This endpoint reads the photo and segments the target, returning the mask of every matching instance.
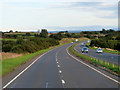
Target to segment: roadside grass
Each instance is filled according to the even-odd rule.
[[[73,45],[69,48],[69,51],[75,55],[78,56],[81,58],[90,62],[91,63],[95,65],[99,65],[102,66],[103,68],[101,68],[106,70],[105,68],[110,69],[106,71],[109,71],[111,73],[115,75],[120,76],[120,67],[118,65],[110,63],[108,61],[99,60],[100,59],[93,58],[83,54],[81,54],[77,52],[74,50],[74,46],[76,46],[77,44],[75,44]],[[109,71],[110,70],[110,71]],[[111,72],[112,71],[112,72]]]
[[[103,53],[104,52],[115,54],[120,54],[120,51],[113,51],[102,48],[103,49]],[[90,47],[90,42],[86,44],[87,47],[94,50],[98,50],[96,49],[98,48]]]
[[[113,51],[101,48],[103,49],[103,53],[104,52],[115,54],[120,54],[120,51]],[[91,47],[89,47],[90,49],[97,50],[97,48]]]
[[[16,68],[17,67],[25,63],[36,56],[37,56],[46,52],[50,50],[63,45],[66,44],[66,43],[62,44],[46,49],[33,53],[21,56],[20,56],[16,58],[7,59],[2,61],[2,76],[3,76],[10,72],[15,70]]]
[[[1,38],[0,40],[4,40],[8,41],[9,40],[16,41],[18,39],[11,39],[5,38]]]

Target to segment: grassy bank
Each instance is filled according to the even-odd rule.
[[[86,60],[90,63],[94,65],[99,67],[100,65],[101,68],[106,70],[115,75],[120,76],[120,70],[118,65],[110,63],[111,62],[101,60],[87,56],[88,55],[81,54],[77,52],[74,50],[74,46],[78,44],[75,44],[73,45],[69,48],[69,51],[75,55],[80,57],[81,59]]]
[[[16,58],[7,59],[2,61],[2,76],[14,70],[15,70],[15,68],[21,65],[22,64],[23,64],[31,59],[36,56],[46,52],[59,46],[61,46],[65,44],[60,44],[62,45],[55,46],[51,48],[46,49],[33,53],[21,56],[20,56]]]
[[[103,49],[103,53],[104,52],[115,54],[120,54],[120,51],[115,51],[109,50],[102,48]],[[89,43],[87,43],[87,47],[91,48],[89,49],[97,50],[97,48],[92,47],[88,46],[91,44]]]
[[[120,51],[113,51],[105,49],[103,49],[103,53],[104,52],[115,54],[120,54]],[[97,48],[91,47],[89,47],[90,49],[97,50]]]

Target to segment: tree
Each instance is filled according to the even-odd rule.
[[[12,30],[8,31],[11,33],[14,31]]]
[[[48,33],[46,29],[42,29],[40,35],[42,37],[47,38],[48,37]]]
[[[28,32],[27,34],[26,32],[26,36],[30,36],[32,35]]]

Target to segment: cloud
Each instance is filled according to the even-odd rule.
[[[56,9],[62,9],[71,10],[78,11],[79,13],[79,11],[92,13],[95,17],[106,18],[117,18],[118,12],[118,5],[115,1],[114,3],[112,2],[65,2],[63,3],[64,2],[56,4],[55,5],[51,5],[50,9],[51,8]]]
[[[1,0],[4,2],[119,2],[119,0]]]
[[[112,2],[114,0],[109,0],[108,2],[89,2],[93,0],[86,0],[82,2],[82,0],[48,0],[50,1],[46,0],[2,0],[3,13],[2,14],[3,19],[2,24],[0,24],[1,27],[4,28],[24,29],[37,29],[41,27],[60,26],[75,26],[94,25],[116,25],[117,23],[117,3],[116,1]],[[108,0],[103,0],[106,1]],[[1,8],[1,3],[0,6]],[[101,0],[97,0],[99,1]],[[0,16],[1,18],[1,14]]]

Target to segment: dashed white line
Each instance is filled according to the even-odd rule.
[[[59,63],[58,61],[57,64]]]
[[[60,67],[60,65],[57,66]]]
[[[61,69],[60,71],[59,69],[59,73],[62,73]]]
[[[67,48],[66,49],[66,50],[68,54],[69,55],[77,61],[81,63],[95,71],[107,78],[119,84],[120,84],[120,82],[115,79],[114,79],[107,75],[103,73],[89,65],[78,59],[72,55],[68,52],[68,49],[70,46]]]
[[[65,82],[66,81],[62,80],[62,84],[65,84]]]
[[[64,84],[65,86],[65,81],[64,80],[60,80],[62,81],[62,85],[63,89],[65,87]]]
[[[47,52],[42,54],[41,56],[36,59],[27,67],[21,72],[10,81],[4,86],[2,87],[5,88],[9,85],[21,75],[28,69],[36,62],[43,56],[49,52],[53,50],[51,50]]]

